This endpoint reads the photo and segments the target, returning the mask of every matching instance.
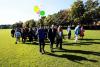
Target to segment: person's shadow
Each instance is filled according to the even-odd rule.
[[[66,54],[59,55],[52,53],[47,52],[46,54],[52,56],[61,58],[65,58],[71,61],[76,62],[82,64],[80,61],[86,61],[95,62],[99,62],[96,60],[88,59],[84,57],[74,55],[70,55]]]
[[[100,52],[87,51],[79,50],[73,50],[64,49],[60,50],[53,51],[55,52],[62,52],[73,53],[77,53],[89,55],[93,55],[100,56]]]
[[[92,39],[86,38],[88,39],[79,39],[80,42],[78,43],[74,43],[76,42],[69,43],[65,41],[64,43],[63,41],[63,45],[91,45],[96,44],[100,44],[100,39]],[[96,41],[95,42],[95,40],[96,40]]]

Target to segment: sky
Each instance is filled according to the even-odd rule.
[[[73,3],[75,0],[0,0],[0,25],[3,24],[13,24],[19,21],[23,21],[24,22],[31,19],[38,20],[40,18],[39,14],[35,13],[34,8],[34,6],[37,6],[41,9],[39,10],[44,10],[45,12],[45,16],[50,15],[54,13],[56,13],[61,10],[70,8]]]

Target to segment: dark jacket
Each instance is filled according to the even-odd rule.
[[[38,31],[38,35],[39,39],[45,39],[45,33],[44,29],[39,29]]]
[[[54,30],[52,31],[51,27],[48,32],[48,38],[51,39],[55,39],[57,30],[56,29],[52,29]]]

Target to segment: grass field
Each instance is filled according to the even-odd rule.
[[[85,36],[83,40],[79,40],[79,41],[76,45],[74,42],[74,34],[72,34],[72,39],[70,40],[69,41],[66,37],[63,43],[63,50],[55,49],[54,49],[54,53],[52,53],[50,52],[50,48],[49,43],[47,46],[46,44],[45,51],[46,49],[46,54],[43,54],[43,56],[40,52],[39,54],[39,46],[34,44],[26,44],[18,43],[20,44],[15,44],[15,38],[12,38],[10,35],[10,30],[4,30],[0,29],[0,67],[100,67],[100,30],[86,30],[85,32]],[[66,31],[64,31],[64,32],[66,36]],[[53,47],[55,48],[55,46]]]

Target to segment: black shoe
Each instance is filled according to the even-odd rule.
[[[17,44],[17,42],[14,43]]]

